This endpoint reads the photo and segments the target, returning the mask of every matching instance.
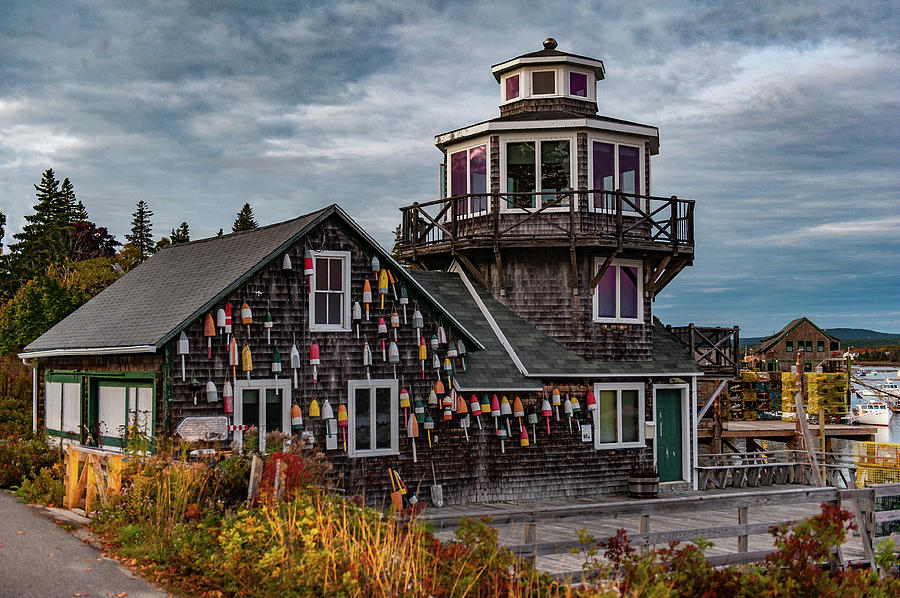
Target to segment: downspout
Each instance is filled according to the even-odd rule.
[[[33,381],[32,386],[32,429],[33,433],[37,434],[37,415],[38,393],[37,366],[37,359],[33,359],[31,364]],[[25,366],[29,365],[27,358],[20,358]]]
[[[692,441],[692,456],[693,468],[691,473],[692,483],[692,487],[694,491],[698,491],[698,482],[697,469],[699,465],[698,454],[698,432],[699,424],[697,416],[697,376],[691,377],[691,402],[692,406],[691,410],[693,422]]]

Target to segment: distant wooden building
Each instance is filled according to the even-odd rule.
[[[804,371],[809,372],[815,371],[818,366],[828,372],[841,357],[841,349],[840,340],[830,335],[804,316],[793,320],[777,333],[763,339],[755,353],[759,369],[767,371],[789,371],[796,365],[797,356],[800,352]]]
[[[135,435],[173,435],[209,426],[223,443],[245,444],[253,428],[262,451],[273,433],[299,434],[294,415],[302,410],[304,435],[328,456],[346,489],[377,503],[391,490],[387,467],[399,468],[410,485],[431,479],[432,462],[448,502],[542,499],[613,494],[626,490],[628,472],[639,465],[658,464],[661,480],[679,489],[695,480],[697,378],[703,372],[684,344],[652,316],[652,300],[693,258],[693,201],[650,196],[650,157],[658,151],[657,128],[596,115],[595,87],[605,72],[601,61],[558,51],[550,39],[542,50],[498,64],[492,70],[501,87],[501,117],[436,137],[445,154],[446,198],[402,208],[401,257],[413,267],[402,267],[337,205],[268,227],[165,248],[25,348],[21,356],[35,367],[36,424],[54,437],[120,450]]]

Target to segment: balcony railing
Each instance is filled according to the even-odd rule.
[[[692,323],[687,326],[674,327],[670,325],[666,327],[689,351],[692,356],[708,376],[735,378],[739,375],[741,362],[739,334],[739,327],[735,326],[731,328],[719,327],[708,327],[696,326]]]
[[[692,252],[694,241],[693,215],[695,202],[673,196],[668,198],[600,190],[567,190],[562,192],[493,193],[462,195],[401,207],[402,219],[400,248],[405,257],[415,259],[420,253],[431,254],[468,248],[480,248],[539,243],[547,244],[600,245],[621,248],[635,246],[674,252]]]

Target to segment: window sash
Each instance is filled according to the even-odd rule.
[[[507,141],[505,145],[506,193],[530,193],[539,190],[547,195],[539,193],[506,198],[504,209],[539,209],[544,203],[555,199],[553,194],[565,189],[573,188],[572,140],[568,138],[558,139],[535,139]],[[572,198],[566,196],[559,204],[547,209],[567,209]]]
[[[235,387],[235,403],[234,424],[252,426],[258,428],[258,450],[265,451],[266,445],[265,435],[275,430],[290,435],[290,405],[292,404],[290,378],[277,380],[272,379],[254,380],[249,381],[237,380]],[[244,432],[237,429],[234,433],[235,443],[242,444]]]
[[[350,252],[322,251],[313,253],[314,262],[311,289],[309,296],[309,323],[311,331],[349,331],[349,278]]]
[[[548,71],[532,71],[532,95],[556,95],[556,71]]]
[[[785,351],[789,353],[794,351],[794,345],[793,341],[789,340],[788,339],[785,343]]]
[[[643,291],[642,287],[643,265],[637,262],[614,262],[608,268],[593,291],[593,317],[595,322],[613,322],[639,323],[643,322]],[[595,260],[597,271],[603,265],[599,259]]]
[[[508,101],[516,99],[519,97],[519,75],[515,74],[506,78],[505,83],[505,100]]]
[[[449,194],[453,196],[481,193],[487,193],[487,144],[481,144],[476,146],[450,153],[450,185]],[[488,208],[487,195],[458,199],[456,205],[457,214],[463,216],[470,214],[475,215],[486,213]]]
[[[350,400],[348,418],[350,423],[348,452],[351,457],[360,457],[398,454],[398,393],[396,380],[352,380],[348,382]]]
[[[595,435],[595,448],[608,448],[641,446],[645,444],[644,418],[644,385],[633,383],[625,383],[618,385],[597,383],[594,388],[599,408],[595,411],[594,424],[597,431]]]

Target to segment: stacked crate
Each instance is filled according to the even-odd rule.
[[[846,400],[846,377],[844,373],[805,373],[806,394],[806,409],[808,414],[816,415],[823,407],[826,417],[835,418],[847,415],[848,407]],[[784,372],[781,377],[782,413],[785,420],[795,420],[794,397],[797,391],[797,382],[795,374]]]

